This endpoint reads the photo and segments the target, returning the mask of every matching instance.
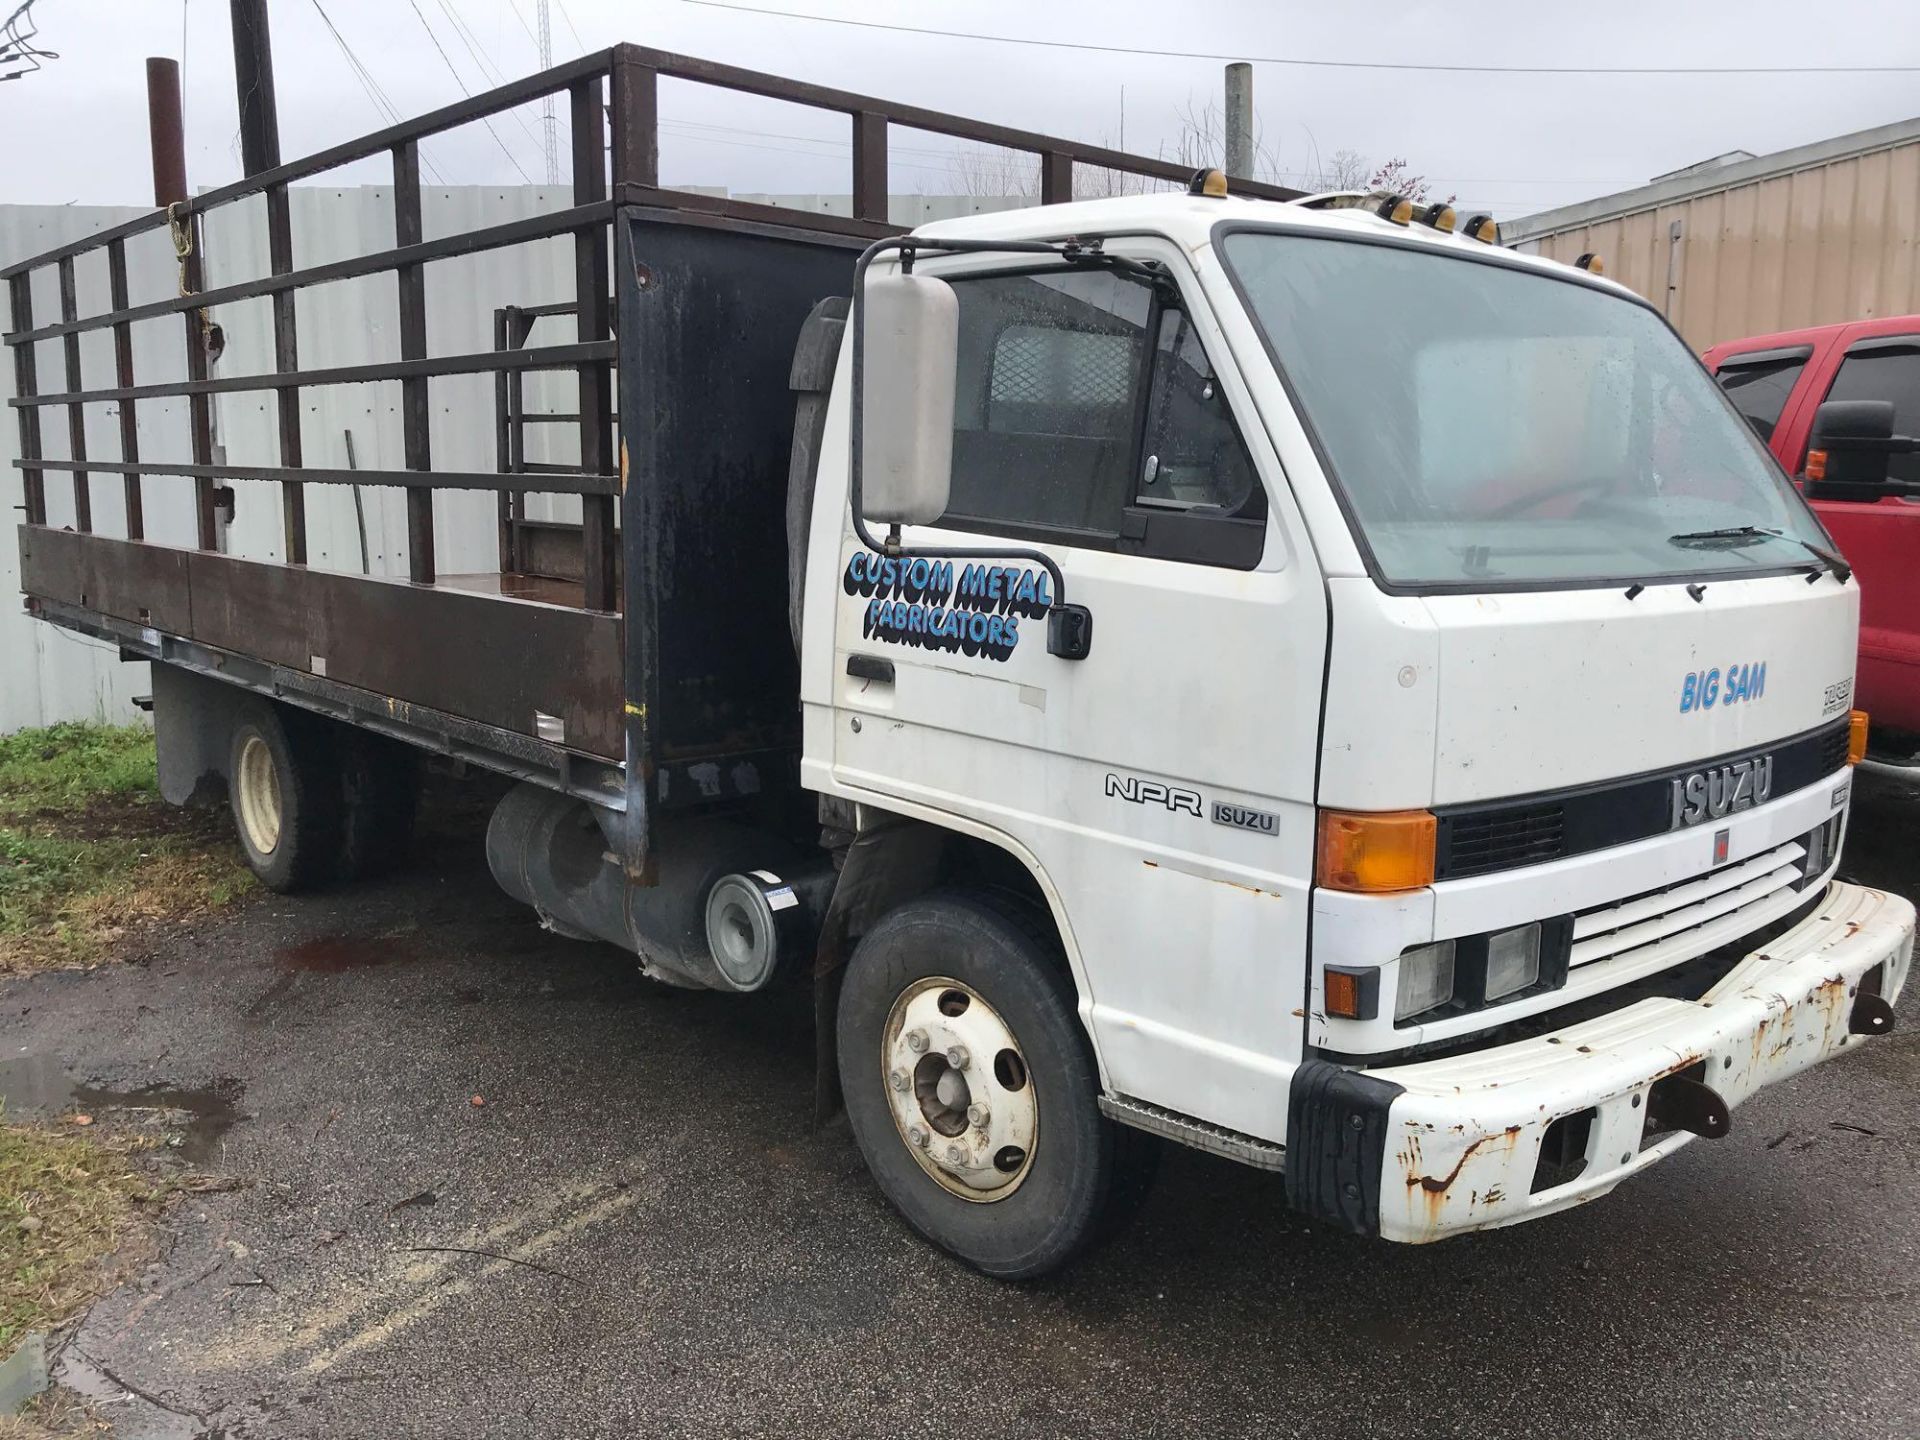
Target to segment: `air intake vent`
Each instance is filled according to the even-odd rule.
[[[1827,774],[1846,766],[1849,746],[1849,730],[1844,726],[1833,731],[1822,739],[1820,757],[1820,774]]]
[[[1443,817],[1439,848],[1440,878],[1464,878],[1559,858],[1565,853],[1564,806],[1557,801],[1533,805]]]

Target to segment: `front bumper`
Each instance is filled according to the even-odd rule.
[[[1296,1075],[1290,1099],[1287,1166],[1289,1195],[1297,1206],[1353,1229],[1412,1244],[1519,1222],[1593,1200],[1695,1137],[1684,1130],[1663,1132],[1649,1126],[1649,1091],[1668,1076],[1694,1074],[1731,1107],[1762,1088],[1863,1042],[1848,1029],[1864,976],[1877,972],[1880,996],[1892,1003],[1911,968],[1915,907],[1902,897],[1835,882],[1808,919],[1743,959],[1699,1001],[1655,997],[1538,1038],[1443,1059],[1357,1072],[1311,1061]],[[1550,1126],[1573,1116],[1553,1137],[1550,1164],[1541,1165]],[[1568,1138],[1582,1136],[1585,1147],[1567,1153]]]

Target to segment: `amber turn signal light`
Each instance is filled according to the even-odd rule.
[[[1813,481],[1822,481],[1826,478],[1827,454],[1824,450],[1810,450],[1807,455],[1804,470],[1804,478]]]
[[[1329,970],[1323,976],[1323,988],[1324,1010],[1327,1015],[1342,1018],[1356,1019],[1360,1017],[1360,991],[1359,976],[1355,973]]]
[[[1847,764],[1856,765],[1865,758],[1867,752],[1869,729],[1869,717],[1866,711],[1855,709],[1849,713]]]
[[[1421,888],[1434,882],[1438,822],[1428,811],[1348,812],[1328,810],[1319,815],[1316,856],[1316,882],[1324,888],[1359,893],[1386,893]]]

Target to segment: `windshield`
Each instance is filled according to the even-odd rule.
[[[1404,247],[1263,231],[1228,234],[1223,252],[1328,464],[1382,580],[1412,586],[1597,583],[1814,564],[1801,542],[1826,546],[1825,533],[1682,342],[1648,308],[1581,283]]]

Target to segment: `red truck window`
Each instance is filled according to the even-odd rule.
[[[1906,436],[1920,432],[1920,336],[1907,339],[1868,342],[1851,350],[1842,363],[1826,399],[1831,400],[1885,400],[1893,403],[1895,432]],[[1920,454],[1893,454],[1888,468],[1891,478],[1912,482],[1920,480]]]
[[[1723,361],[1716,376],[1738,410],[1749,422],[1763,441],[1770,441],[1783,409],[1809,358],[1810,351],[1785,354],[1779,352],[1749,357],[1733,356]]]

